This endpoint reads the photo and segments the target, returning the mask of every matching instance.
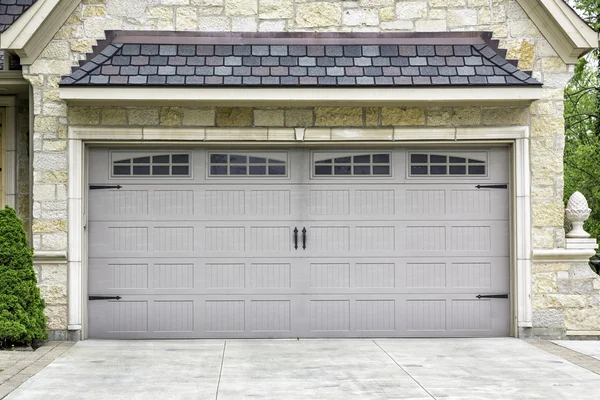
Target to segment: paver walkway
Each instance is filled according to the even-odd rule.
[[[43,369],[75,344],[74,342],[70,342],[50,341],[45,343],[35,351],[24,351],[18,350],[4,351],[0,351],[0,399],[5,397],[28,379]]]

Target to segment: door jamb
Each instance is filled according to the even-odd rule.
[[[6,205],[16,209],[17,199],[17,145],[16,122],[16,96],[0,96],[0,120],[2,132],[2,140],[1,149],[2,153],[1,162],[2,173],[0,196],[0,206],[4,207]]]

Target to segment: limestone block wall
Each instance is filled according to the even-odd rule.
[[[30,181],[29,134],[29,104],[27,98],[20,99],[17,111],[17,172],[17,205],[16,210],[19,217],[24,221],[24,225],[26,232],[30,233],[31,228]]]
[[[596,332],[595,336],[600,336],[596,333],[600,330],[600,276],[593,272],[586,262],[566,263],[538,263],[533,265],[533,303],[534,307],[533,320],[535,328],[533,335],[554,338],[558,337],[575,336],[588,336],[588,333]]]
[[[358,0],[354,1],[266,0],[83,0],[36,61],[23,71],[33,87],[34,105],[33,148],[33,207],[32,234],[34,248],[46,250],[65,250],[67,246],[66,222],[67,164],[66,141],[68,124],[204,126],[423,126],[506,125],[506,121],[531,126],[531,148],[533,228],[533,247],[550,249],[564,246],[562,193],[563,189],[562,153],[564,144],[563,89],[573,71],[572,67],[565,65],[515,0]],[[491,31],[512,58],[517,58],[521,69],[534,71],[534,76],[544,83],[544,98],[525,110],[484,108],[332,108],[272,109],[165,107],[139,108],[135,107],[94,109],[70,108],[59,98],[58,81],[105,36],[103,31],[116,29],[143,30],[254,31],[336,31],[340,32],[431,31],[461,31],[470,30]],[[66,329],[66,305],[48,311],[50,330]],[[55,286],[66,286],[66,279]],[[46,266],[40,266],[42,278]]]
[[[68,109],[68,121],[70,125],[135,126],[209,127],[370,127],[415,126],[441,127],[464,126],[527,125],[530,116],[528,108],[514,107],[430,107],[426,108],[414,107],[314,107],[302,108],[279,107],[256,108],[234,107],[106,107],[74,106]]]

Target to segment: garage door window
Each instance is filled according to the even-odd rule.
[[[214,177],[239,177],[243,176],[262,177],[282,177],[287,176],[287,153],[273,153],[268,155],[257,153],[234,153],[216,152],[214,153],[209,153],[209,176]]]
[[[383,152],[372,153],[336,154],[333,158],[331,153],[323,153],[315,152],[313,155],[313,174],[315,177],[338,176],[391,176],[391,160],[390,153],[381,153]]]
[[[181,153],[141,155],[137,157],[133,157],[123,158],[122,154],[113,153],[112,158],[112,176],[117,177],[125,177],[130,176],[134,177],[147,176],[180,176],[178,177],[190,176],[190,157],[189,153]]]
[[[468,155],[462,154],[427,153],[419,152],[409,153],[409,176],[437,176],[487,176],[487,158],[485,153],[469,154]]]

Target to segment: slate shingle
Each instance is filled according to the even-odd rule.
[[[214,55],[214,46],[208,45],[197,45],[196,48],[196,53],[197,55],[206,56],[210,56]]]
[[[409,58],[407,57],[394,57],[396,58],[391,58],[391,65],[400,67],[409,65]]]
[[[409,57],[413,57],[417,55],[416,46],[408,45],[402,45],[400,46],[399,47],[399,55],[402,56]]]
[[[324,50],[324,46],[318,45],[310,45],[312,46],[307,46],[307,55],[313,57],[323,57],[325,54]]]
[[[228,56],[233,55],[233,46],[229,45],[219,45],[215,46],[215,55],[220,56]]]
[[[136,56],[140,54],[140,45],[132,44],[127,44],[125,45],[124,45],[121,51],[122,55],[132,56]]]
[[[378,66],[382,67],[386,66],[390,66],[390,58],[388,57],[374,57],[372,60],[373,66]]]
[[[399,55],[398,52],[398,46],[392,45],[382,45],[380,51],[381,56],[386,57],[396,57]]]
[[[149,60],[149,65],[167,65],[168,63],[168,57],[158,56],[151,56]]]
[[[142,45],[141,46],[141,54],[144,55],[158,55],[158,45],[146,44]]]
[[[361,46],[353,45],[346,45],[348,46],[344,46],[344,56],[349,57],[358,57],[362,56]]]
[[[306,46],[293,45],[288,47],[288,55],[291,56],[295,56],[297,57],[306,55]]]
[[[280,78],[280,84],[283,85],[298,85],[299,83],[299,79],[298,77],[290,76],[285,76]]]
[[[435,50],[434,46],[420,45],[421,46],[417,46],[417,55],[422,57],[425,56],[434,56],[435,54]]]
[[[372,64],[372,58],[370,57],[361,57],[359,58],[355,58],[354,61],[354,65],[359,66],[371,66]]]
[[[333,57],[332,57],[326,56],[328,57],[321,57],[317,58],[317,66],[328,67],[334,66],[335,65],[335,61]]]
[[[234,46],[233,49],[233,55],[236,56],[247,56],[251,55],[251,46],[247,45],[240,45],[238,46]]]
[[[192,45],[179,45],[177,54],[181,56],[185,56],[187,57],[191,56],[195,56],[196,52],[196,46]]]
[[[172,56],[177,54],[177,45],[159,45],[159,55],[164,56]]]
[[[280,65],[287,66],[297,66],[298,64],[298,58],[296,57],[290,56],[287,56],[283,57],[279,57]]]
[[[353,66],[354,64],[353,58],[345,57],[337,57],[336,56],[335,61],[336,66],[345,67],[349,66]]]
[[[491,47],[484,45],[350,45],[289,45],[237,44],[215,45],[111,43],[61,81],[61,85],[225,85],[289,85],[358,86],[457,85],[541,85],[531,75],[518,69],[513,63],[508,62]]]
[[[252,45],[252,55],[255,56],[268,56],[269,54],[269,46]]]

